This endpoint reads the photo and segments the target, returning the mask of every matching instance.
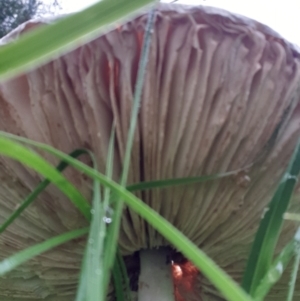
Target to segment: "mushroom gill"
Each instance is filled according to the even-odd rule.
[[[160,4],[157,10],[137,129],[133,149],[129,183],[170,178],[206,175],[247,168],[235,176],[206,183],[141,192],[139,197],[167,219],[201,248],[235,279],[240,280],[254,235],[262,215],[287,165],[300,134],[300,96],[299,92],[300,74],[300,56],[296,48],[267,27],[255,21],[220,10],[201,6],[194,7]],[[147,16],[142,15],[132,21],[45,65],[18,77],[0,84],[0,129],[51,145],[67,153],[77,148],[84,147],[91,149],[97,157],[100,171],[104,171],[109,139],[113,121],[116,125],[114,176],[119,179],[125,147],[142,40]],[[84,241],[73,241],[35,258],[0,280],[0,296],[3,301],[34,299],[69,301],[74,298]],[[85,224],[85,220],[69,201],[55,187],[51,187],[0,236],[0,260],[20,250],[58,234]],[[0,224],[4,221],[21,200],[38,184],[40,177],[30,170],[10,160],[2,158],[0,172]],[[125,208],[121,225],[119,243],[123,256],[130,255],[140,250],[168,246],[168,242],[129,208]],[[185,300],[222,300],[218,293],[199,271],[192,294],[185,292],[186,286],[178,284],[178,301],[182,295]],[[68,169],[67,176],[89,198],[91,191],[90,182],[81,174]],[[39,22],[30,21],[2,41],[9,42]],[[295,226],[289,222],[283,229],[280,245],[292,238]],[[286,287],[283,280],[270,295],[271,300],[281,299]],[[52,163],[57,161],[46,156]]]

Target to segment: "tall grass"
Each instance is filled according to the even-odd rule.
[[[41,253],[80,236],[87,235],[88,237],[81,268],[76,301],[99,301],[105,299],[112,271],[117,301],[130,300],[129,286],[124,263],[117,246],[117,241],[122,213],[123,202],[143,218],[191,261],[215,286],[227,300],[234,301],[263,300],[269,291],[280,278],[287,265],[294,255],[295,260],[291,283],[287,300],[292,300],[299,259],[299,231],[293,239],[282,251],[277,258],[273,259],[273,255],[281,229],[284,214],[288,206],[300,169],[300,149],[298,144],[285,175],[280,183],[267,212],[259,227],[248,262],[242,285],[238,284],[210,258],[176,228],[132,193],[134,191],[148,189],[157,189],[169,186],[186,185],[190,183],[210,181],[231,175],[237,172],[192,178],[176,179],[139,183],[130,186],[126,186],[132,146],[148,54],[155,11],[154,0],[110,0],[100,2],[90,8],[25,35],[16,42],[0,48],[0,79],[7,79],[38,66],[77,46],[79,42],[86,42],[104,33],[116,24],[132,16],[141,9],[152,5],[150,9],[140,62],[130,127],[127,139],[127,144],[122,176],[119,183],[112,181],[114,133],[113,131],[110,142],[106,173],[102,174],[98,171],[93,154],[88,150],[75,150],[70,154],[65,154],[49,146],[3,132],[0,133],[0,153],[4,156],[11,158],[31,168],[46,178],[24,201],[0,227],[0,234],[5,231],[51,182],[56,185],[78,209],[90,224],[89,228],[79,229],[57,236],[12,255],[0,263],[0,277]],[[69,166],[78,169],[94,181],[92,206],[72,184],[63,176],[62,171]],[[30,147],[45,151],[59,158],[61,162],[56,168],[39,155],[32,151]],[[92,168],[76,159],[83,154],[88,154],[94,163]],[[105,212],[114,205],[114,217],[108,221]],[[112,205],[112,194],[115,198]]]

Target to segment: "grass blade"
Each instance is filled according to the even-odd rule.
[[[116,301],[127,301],[129,300],[125,298],[124,293],[123,287],[124,283],[122,278],[122,274],[121,270],[120,265],[118,254],[117,254],[114,266],[113,267],[113,278],[115,290],[116,297]]]
[[[59,171],[52,166],[40,156],[31,150],[28,149],[23,146],[8,139],[0,136],[0,143],[1,153],[6,156],[13,159],[17,160],[25,165],[30,167],[42,175],[56,185],[73,203],[81,212],[87,220],[90,220],[90,206],[86,199],[82,195]]]
[[[2,276],[14,269],[23,263],[59,245],[71,240],[82,236],[88,233],[89,228],[84,228],[82,229],[76,230],[68,232],[50,239],[44,242],[28,248],[24,250],[19,252],[12,256],[0,262],[0,276]]]
[[[99,229],[102,223],[103,207],[101,203],[101,198],[100,185],[98,180],[94,179],[93,188],[93,196],[91,214],[92,217],[91,222],[89,235],[86,249],[87,255],[83,260],[85,261],[84,265],[86,270],[84,270],[86,278],[84,281],[86,281],[86,296],[87,300],[97,300],[101,301],[101,297],[102,289],[101,285],[103,277],[103,268],[101,247],[104,241],[104,235],[100,235]],[[93,155],[92,159],[93,161],[93,169],[98,170],[96,160]]]
[[[216,174],[213,175],[194,177],[177,178],[162,180],[158,180],[138,183],[127,186],[128,190],[133,192],[134,191],[147,190],[152,189],[165,188],[175,186],[185,185],[204,182],[215,180],[235,175],[241,171],[246,169],[248,167],[241,169],[233,171]]]
[[[103,272],[102,257],[103,255],[100,251],[99,245],[103,244],[104,240],[104,237],[99,235],[99,231],[100,225],[103,221],[101,219],[101,215],[103,211],[103,207],[101,204],[101,198],[99,182],[96,180],[94,180],[94,187],[93,191],[94,193],[93,200],[92,219],[91,223],[89,236],[87,244],[87,270],[86,274],[87,278],[87,300],[101,300],[101,285],[103,277]]]
[[[72,50],[104,33],[116,26],[116,22],[120,22],[125,18],[127,19],[144,7],[154,2],[154,0],[104,0],[82,11],[64,18],[48,26],[38,28],[21,37],[18,41],[5,45],[0,48],[0,78],[4,80],[38,66],[49,61],[65,52]]]
[[[299,267],[300,259],[300,228],[298,228],[298,230],[295,236],[295,246],[294,244],[295,250],[295,259],[292,271],[290,283],[289,281],[289,288],[288,292],[287,301],[292,301],[294,293],[296,282]]]
[[[114,285],[116,292],[116,300],[119,301],[129,301],[131,300],[129,279],[124,261],[119,250],[117,250],[115,262],[113,267],[113,271]]]
[[[295,241],[294,239],[289,243],[287,244],[272,264],[270,268],[266,274],[261,281],[254,293],[253,297],[255,301],[262,301],[277,281],[279,280],[287,266],[294,254],[295,248]]]
[[[38,146],[42,149],[46,150],[61,159],[67,162],[74,167],[83,172],[88,176],[99,181],[100,183],[109,188],[133,210],[143,218],[154,228],[159,232],[175,247],[180,251],[199,268],[204,275],[217,287],[227,300],[232,301],[250,301],[252,300],[246,292],[242,289],[220,268],[203,252],[195,245],[183,234],[171,224],[162,217],[155,211],[131,193],[125,188],[93,169],[79,161],[65,154],[46,145],[30,141],[26,139],[9,135],[12,138],[15,138],[20,141],[20,139],[33,145]],[[7,149],[3,149],[3,145],[2,141],[8,140],[2,136],[8,136],[8,135],[1,133],[0,142],[0,153],[7,154]],[[12,157],[16,160],[23,162],[23,157],[22,152],[18,152]],[[10,140],[10,144],[19,146],[20,145]],[[8,154],[9,156],[13,150],[13,149]]]
[[[0,227],[0,234],[25,210],[37,197],[51,182],[47,179],[45,179],[39,184],[33,192],[29,194],[26,198],[20,205],[9,217]],[[83,154],[90,154],[90,152],[81,148],[70,153],[69,156],[75,158]],[[62,161],[57,165],[56,169],[61,172],[67,167],[68,167],[68,163]]]
[[[300,145],[299,142],[290,161],[289,166],[278,187],[273,198],[270,203],[268,210],[262,219],[253,244],[248,261],[242,284],[243,288],[251,295],[254,293],[259,283],[270,267],[274,252],[275,247],[277,243],[283,221],[283,216],[289,204],[297,179],[300,169]]]
[[[86,257],[87,251],[87,246],[85,249],[81,267],[81,270],[79,279],[79,283],[76,296],[75,301],[84,301],[86,300],[87,288],[87,269],[86,271],[87,263],[87,255]]]
[[[152,32],[155,16],[155,11],[154,7],[148,15],[148,19],[144,36],[143,44],[141,54],[141,58],[139,64],[137,76],[137,80],[135,90],[133,103],[133,107],[131,115],[129,128],[123,165],[121,178],[120,182],[121,186],[125,186],[127,181],[130,163],[131,153],[137,121],[141,98],[146,68],[148,62],[148,58],[150,47]],[[113,223],[109,227],[107,236],[106,247],[104,251],[105,261],[105,270],[111,270],[113,267],[117,246],[117,242],[119,234],[120,223],[122,214],[123,206],[123,202],[121,199],[117,199],[116,203],[115,201]],[[108,284],[108,282],[105,282],[105,288]]]
[[[107,212],[109,212],[110,190],[109,188],[105,187],[104,192],[104,199],[102,204],[101,201],[100,184],[98,180],[94,180],[94,193],[92,215],[92,221],[90,235],[87,248],[88,252],[87,260],[89,264],[87,266],[88,287],[87,294],[87,300],[96,300],[101,301],[106,299],[106,294],[107,288],[104,284],[108,281],[110,274],[110,270],[105,263],[107,262],[107,258],[105,258],[106,240],[106,224],[108,221]],[[115,132],[113,129],[110,139],[108,150],[106,173],[107,177],[111,179],[113,168],[113,158],[114,146]],[[114,254],[107,254],[113,258],[114,258]],[[96,164],[93,169],[97,169]]]
[[[246,167],[233,171],[226,172],[213,175],[194,177],[179,178],[171,179],[150,181],[146,182],[142,182],[130,185],[126,187],[129,191],[133,192],[143,190],[172,187],[173,186],[185,185],[203,182],[214,180],[235,175],[240,172],[248,168],[250,166],[246,166]],[[30,140],[26,138],[14,135],[6,132],[0,131],[0,136],[15,140],[38,148],[43,150],[67,162],[72,162],[68,160],[68,155],[46,144],[41,143]]]

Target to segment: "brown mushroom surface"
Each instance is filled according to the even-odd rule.
[[[286,168],[300,133],[300,55],[296,48],[267,27],[255,21],[220,10],[207,7],[191,7],[176,5],[159,5],[156,16],[137,129],[133,149],[129,183],[170,178],[206,175],[247,168],[235,176],[206,183],[142,192],[139,197],[171,222],[209,255],[236,280],[240,281],[252,241],[262,215]],[[105,170],[108,143],[113,121],[116,125],[114,176],[119,179],[124,154],[138,64],[147,15],[142,15],[99,38],[35,70],[0,84],[0,129],[15,134],[49,144],[67,153],[77,148],[89,148],[95,153],[101,171]],[[79,240],[63,245],[44,254],[19,267],[0,281],[0,299],[4,301],[40,300],[70,301],[74,299],[84,240]],[[85,220],[68,199],[52,186],[0,236],[0,259],[63,232],[86,224]],[[0,171],[0,224],[4,221],[25,196],[38,184],[40,177],[30,170],[10,160],[1,158]],[[168,245],[167,241],[132,210],[125,207],[121,226],[119,244],[124,257],[142,249],[150,249]],[[221,300],[219,293],[199,272],[192,293],[185,293],[185,286],[179,287],[180,293],[186,301],[199,297],[203,300]],[[66,174],[85,196],[90,197],[92,185],[83,175],[69,169]],[[40,22],[30,21],[2,41],[8,42]],[[282,300],[286,289],[285,279],[271,294],[270,300]],[[281,240],[281,245],[293,236],[295,225],[286,223]],[[46,156],[51,162],[56,163],[54,159]],[[299,288],[295,295],[300,296]]]

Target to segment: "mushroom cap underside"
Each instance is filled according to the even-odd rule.
[[[255,21],[220,10],[200,6],[158,5],[137,128],[132,152],[129,183],[180,177],[207,175],[243,169],[235,175],[205,183],[139,192],[138,196],[178,228],[200,247],[234,278],[239,281],[259,222],[288,164],[300,134],[299,103],[300,61],[297,49],[267,27]],[[122,167],[138,66],[147,15],[141,15],[133,20],[39,68],[0,84],[0,129],[18,135],[49,144],[67,153],[78,148],[88,148],[95,153],[100,171],[105,171],[108,144],[113,123],[117,126],[114,156],[114,177],[118,180]],[[85,240],[77,240],[54,249],[17,268],[0,281],[0,297],[6,301],[26,298],[64,301],[73,300]],[[49,187],[0,237],[0,259],[5,258],[17,251],[56,235],[86,224],[85,220],[64,195],[53,187]],[[2,158],[0,172],[0,222],[2,223],[29,192],[39,183],[40,177],[34,172],[8,159]],[[125,207],[121,225],[119,244],[123,255],[129,255],[141,249],[168,245],[167,241],[132,210]],[[209,282],[200,273],[196,292],[204,300],[217,300],[221,298]],[[91,182],[83,175],[69,168],[65,174],[88,198],[91,194]],[[30,21],[2,40],[8,43],[23,32],[42,23],[37,21]],[[279,248],[293,236],[295,228],[293,223],[286,221]],[[270,298],[282,298],[286,285],[279,283]],[[42,154],[53,163],[58,162],[47,154]],[[297,211],[297,201],[292,206]]]

